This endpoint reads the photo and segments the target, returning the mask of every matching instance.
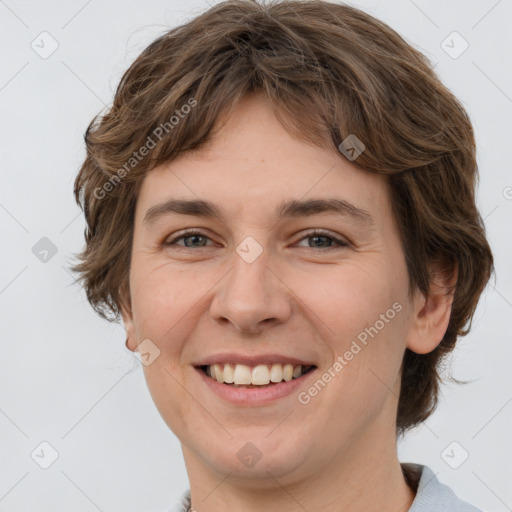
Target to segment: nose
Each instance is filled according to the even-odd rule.
[[[278,325],[287,321],[291,315],[293,295],[280,277],[277,271],[272,268],[265,251],[257,259],[249,263],[234,251],[232,269],[221,281],[210,306],[210,314],[216,321],[227,324],[231,324],[237,331],[249,334],[257,334],[274,324]]]

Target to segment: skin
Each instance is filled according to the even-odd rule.
[[[144,368],[147,385],[162,418],[181,441],[194,507],[202,512],[267,510],[281,512],[303,510],[378,511],[407,511],[415,496],[403,478],[397,455],[395,428],[402,358],[406,347],[420,354],[432,351],[440,343],[448,324],[452,297],[434,291],[428,297],[416,292],[412,300],[407,296],[408,275],[385,176],[363,171],[337,152],[308,144],[289,135],[260,95],[247,96],[206,148],[182,155],[179,159],[154,169],[144,179],[137,202],[130,274],[130,310],[122,311],[130,350],[135,351],[141,341],[150,338],[161,354]],[[298,402],[296,393],[264,406],[238,408],[223,401],[202,382],[192,364],[207,355],[223,351],[251,353],[277,352],[316,362],[320,376],[348,349],[359,333],[377,321],[397,301],[403,308],[306,406]],[[274,217],[274,208],[284,199],[343,198],[370,212],[376,222],[372,230],[349,217],[330,213],[280,220]],[[223,209],[225,221],[171,213],[146,226],[142,221],[149,208],[170,198],[211,200]],[[235,248],[249,235],[261,245],[263,253],[251,264],[240,257]],[[256,465],[247,468],[236,455],[246,442],[252,442],[263,455]],[[333,239],[304,238],[317,227],[350,244],[338,247]],[[177,239],[173,245],[165,245],[187,228],[198,228],[206,238]]]

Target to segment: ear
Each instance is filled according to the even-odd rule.
[[[449,323],[454,294],[458,273],[458,268],[456,262],[448,267],[446,265],[436,264],[432,268],[430,280],[430,288],[427,295],[417,291],[413,303],[413,320],[407,338],[406,347],[418,354],[424,354],[429,353],[435,349],[443,339]]]
[[[137,343],[134,323],[133,319],[133,315],[131,305],[129,297],[128,300],[123,300],[120,307],[121,313],[126,334],[127,338],[126,343],[126,347],[133,352],[137,351]]]

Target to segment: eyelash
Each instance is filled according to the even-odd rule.
[[[308,233],[301,238],[299,242],[305,239],[315,237],[322,237],[329,238],[341,247],[330,246],[332,247],[317,247],[321,251],[327,251],[349,247],[349,243],[348,243],[333,236],[329,231],[325,231],[320,229],[316,229]],[[163,245],[167,247],[169,246],[176,245],[175,242],[182,239],[197,235],[210,239],[207,235],[199,231],[191,229],[183,232],[177,237],[169,241],[164,241]],[[207,247],[199,247],[195,248],[183,246],[179,246],[186,250],[196,251],[198,249],[205,248]],[[300,247],[303,249],[316,249],[313,247]]]

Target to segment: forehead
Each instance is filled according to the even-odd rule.
[[[172,199],[203,200],[220,207],[216,213],[226,215],[263,215],[277,217],[292,201],[301,202],[314,199],[329,199],[347,203],[375,218],[377,222],[382,215],[390,214],[389,190],[386,177],[365,171],[350,162],[339,153],[327,148],[321,148],[291,135],[275,116],[271,108],[261,97],[253,96],[242,100],[230,117],[219,119],[213,137],[204,148],[185,153],[169,164],[163,164],[148,173],[140,189],[137,208],[139,222],[149,209]]]

